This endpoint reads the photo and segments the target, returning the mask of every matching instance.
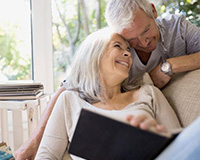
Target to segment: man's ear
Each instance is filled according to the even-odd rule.
[[[155,7],[153,3],[151,3],[153,15],[156,20],[157,17],[157,12]]]

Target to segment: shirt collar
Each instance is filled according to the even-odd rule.
[[[160,22],[158,18],[156,19],[155,20],[155,21],[159,29],[160,35],[161,36],[160,39],[163,44],[164,44],[164,38],[165,28]]]

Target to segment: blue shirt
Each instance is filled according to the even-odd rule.
[[[160,63],[164,60],[169,58],[181,56],[195,53],[200,51],[200,28],[199,28],[187,20],[185,18],[183,15],[170,15],[170,16],[163,18],[157,18],[156,21],[157,24],[160,32],[161,37],[158,42],[157,47],[151,54],[150,58],[147,64],[145,65],[142,63],[137,55],[135,50],[132,47],[131,49],[133,60],[133,64],[132,68],[130,72],[130,80],[132,80],[136,79],[140,77],[146,72],[148,72],[148,73]]]

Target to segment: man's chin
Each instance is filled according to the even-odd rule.
[[[150,46],[146,47],[148,48],[143,48],[143,51],[148,53],[153,52],[156,48],[157,47],[152,45]]]
[[[146,53],[150,53],[155,50],[155,46],[154,48],[141,48],[143,49],[139,48],[141,49],[137,49],[135,50],[140,51]]]

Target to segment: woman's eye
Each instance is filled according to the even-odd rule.
[[[116,47],[121,48],[119,44],[117,44],[115,45],[113,46]]]
[[[128,52],[131,52],[129,46],[127,49]]]

